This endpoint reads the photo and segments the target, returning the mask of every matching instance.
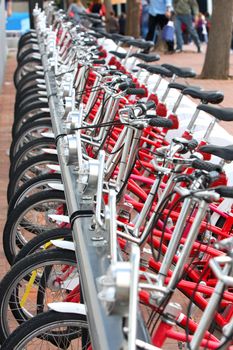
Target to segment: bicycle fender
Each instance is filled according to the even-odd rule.
[[[49,303],[48,306],[51,310],[62,313],[71,313],[85,315],[87,314],[85,305],[83,304],[71,302],[55,302],[53,303]]]
[[[52,240],[50,241],[52,244],[58,248],[72,251],[75,251],[74,243],[69,241],[59,240],[60,239],[56,240]]]

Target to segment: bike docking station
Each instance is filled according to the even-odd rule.
[[[77,109],[75,109],[74,93],[72,88],[73,82],[69,73],[65,73],[66,66],[62,67],[62,81],[61,88],[57,88],[56,76],[57,68],[54,32],[48,30],[44,24],[45,19],[39,10],[34,10],[34,17],[43,65],[47,92],[49,100],[50,113],[64,189],[73,235],[75,249],[79,266],[83,301],[85,302],[91,339],[92,349],[130,349],[135,349],[136,337],[141,344],[149,342],[149,337],[141,317],[136,308],[137,299],[131,297],[131,300],[135,300],[133,304],[129,304],[132,283],[137,283],[137,275],[139,271],[139,253],[134,253],[139,247],[134,247],[131,262],[123,262],[117,245],[116,232],[116,222],[114,226],[114,190],[110,191],[110,201],[105,218],[105,223],[101,219],[102,179],[100,175],[104,170],[104,154],[100,152],[99,159],[86,160],[82,150],[80,131],[72,131],[72,125],[75,130],[81,125],[82,117],[82,105]],[[126,322],[132,312],[131,322]],[[96,202],[96,212],[94,212],[94,202]],[[69,128],[72,133],[67,135]],[[133,317],[136,311],[138,316]],[[111,229],[106,231],[106,226]]]
[[[80,22],[75,21],[50,2],[43,11],[36,6],[33,12],[35,28],[20,39],[14,83],[17,89],[14,124],[12,128],[13,140],[10,151],[11,164],[8,191],[9,211],[3,234],[3,246],[6,257],[12,266],[0,284],[0,341],[2,350],[21,350],[54,347],[58,349],[115,350],[162,350],[176,344],[179,348],[216,350],[220,349],[232,350],[233,316],[232,270],[233,260],[233,188],[228,186],[223,166],[233,161],[233,146],[210,145],[209,139],[218,120],[233,121],[233,109],[213,106],[223,101],[223,93],[218,91],[205,91],[198,87],[176,82],[176,78],[191,78],[195,76],[193,69],[166,65],[147,65],[159,60],[159,55],[144,54],[154,43],[117,34],[111,35],[98,27],[102,22],[98,15],[82,13]],[[188,95],[201,101],[188,121],[179,128],[178,108]],[[196,122],[203,111],[209,114],[205,129],[199,126],[203,134],[199,141],[195,137]],[[102,44],[109,39],[114,40],[116,51],[110,51]],[[177,91],[168,108],[167,100],[172,89]],[[208,161],[212,155],[222,160],[217,164]],[[125,52],[120,46],[121,42],[129,44],[129,51]],[[166,136],[171,132],[177,135],[170,140]]]

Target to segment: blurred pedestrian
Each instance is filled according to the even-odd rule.
[[[119,25],[119,34],[124,35],[125,35],[126,21],[126,13],[124,12],[123,11],[119,17],[118,21]]]
[[[73,18],[78,21],[80,20],[80,14],[85,13],[86,11],[86,10],[81,1],[82,0],[74,0],[70,2],[69,7],[67,12],[69,16]]]
[[[148,31],[149,12],[149,0],[142,0],[141,3],[142,7],[141,9],[140,26],[140,32],[142,37],[145,38],[146,38]]]
[[[173,4],[175,15],[175,30],[176,34],[177,46],[176,51],[178,52],[182,52],[183,50],[183,44],[182,29],[182,24],[185,24],[188,32],[189,33],[197,48],[197,52],[201,52],[200,41],[196,30],[193,23],[193,19],[192,15],[194,15],[195,20],[195,24],[197,22],[198,18],[199,8],[198,4],[196,0],[173,0]]]
[[[119,33],[119,22],[117,17],[116,16],[114,11],[111,11],[110,13],[110,17],[106,19],[106,27],[108,32],[111,33]]]
[[[105,6],[104,5],[101,0],[93,0],[90,5],[88,9],[90,11],[88,12],[99,14],[101,16],[105,16],[106,12]]]
[[[202,42],[207,42],[208,40],[207,23],[206,19],[205,18],[204,14],[200,13],[199,12],[196,25],[196,29],[199,37],[199,40]]]
[[[164,27],[162,31],[162,39],[166,42],[168,50],[167,53],[171,54],[174,53],[174,37],[175,35],[174,24],[171,17],[171,19],[168,22]]]
[[[158,29],[161,31],[166,24],[167,24],[171,14],[172,4],[172,0],[150,0],[149,5],[149,13],[148,32],[146,38],[147,41],[157,41],[156,30]]]
[[[5,8],[7,17],[10,17],[12,14],[12,1],[10,0],[5,0]]]

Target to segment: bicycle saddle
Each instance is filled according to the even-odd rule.
[[[112,35],[112,39],[115,41],[120,42],[118,41],[122,42],[126,42],[130,40],[134,40],[134,37],[130,36],[127,36],[116,33],[113,33]]]
[[[187,84],[183,84],[174,82],[172,82],[168,84],[168,88],[171,88],[176,89],[182,91],[187,88],[198,89],[196,90],[201,90],[201,87],[197,86],[187,86]]]
[[[103,38],[104,36],[102,33],[98,32],[93,32],[89,33],[92,34],[90,35],[98,39],[99,38]]]
[[[203,102],[201,103],[208,103],[217,104],[222,102],[224,98],[224,96],[223,92],[214,90],[212,91],[206,91],[200,90],[193,88],[187,88],[183,90],[183,94],[186,95],[188,95],[195,99],[199,99]]]
[[[233,108],[229,108],[217,107],[209,105],[202,104],[197,106],[197,109],[202,110],[206,112],[212,116],[219,120],[226,121],[233,121]]]
[[[171,71],[171,72],[179,77],[186,78],[192,78],[196,76],[196,74],[194,70],[192,68],[186,67],[183,68],[168,64],[162,64],[162,66]]]
[[[126,57],[126,53],[124,53],[116,51],[109,51],[109,53],[110,53],[117,57],[121,59],[124,59]]]
[[[102,34],[102,36],[108,38],[108,39],[112,39],[112,34],[108,33],[101,28],[101,29],[96,30],[98,29],[95,30],[99,32],[98,33]]]
[[[154,42],[150,41],[147,41],[139,39],[134,39],[136,40],[131,40],[127,41],[127,43],[128,45],[136,47],[141,49],[145,49],[145,50],[150,48],[154,46]]]
[[[152,54],[138,53],[134,53],[129,56],[131,57],[135,57],[145,62],[154,62],[160,60],[160,56],[158,54],[150,55]]]
[[[199,148],[200,151],[206,153],[210,153],[208,154],[214,155],[228,161],[233,161],[233,145],[224,146],[212,145],[204,145]]]
[[[147,71],[153,74],[158,74],[162,76],[168,77],[172,77],[172,72],[161,65],[151,65],[149,66],[148,64],[148,68],[146,68]]]

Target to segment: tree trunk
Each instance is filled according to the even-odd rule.
[[[129,35],[133,36],[137,39],[140,35],[140,0],[127,0],[127,4],[126,21],[126,34]]]
[[[201,78],[206,79],[212,78],[213,79],[227,79],[229,75],[229,67],[230,51],[232,35],[232,26],[233,4],[233,0],[213,0],[213,11],[211,21],[211,26],[209,36],[209,38],[205,60],[201,75]]]

